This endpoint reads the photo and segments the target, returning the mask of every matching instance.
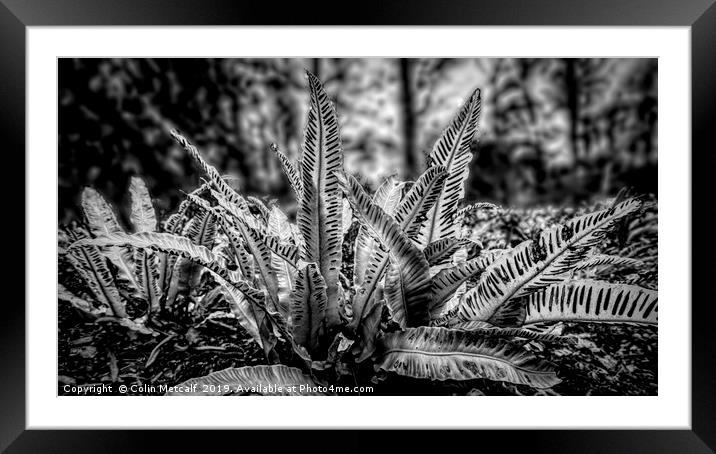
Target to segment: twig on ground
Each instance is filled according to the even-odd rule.
[[[108,352],[109,360],[110,360],[109,365],[111,376],[112,382],[115,383],[118,381],[119,372],[119,368],[118,368],[116,356],[110,351]]]
[[[150,383],[153,383],[157,381],[165,372],[166,371],[162,371],[160,372],[150,379]]]
[[[196,351],[226,351],[226,347],[216,346],[198,346],[193,348]]]
[[[236,328],[233,327],[229,325],[213,319],[209,319],[207,320],[213,324],[220,326],[227,329],[231,331],[235,331]]]
[[[146,363],[145,362],[145,367],[149,367],[156,359],[158,356],[160,348],[166,343],[176,336],[176,334],[172,333],[160,342],[157,345],[152,351],[149,356]]]

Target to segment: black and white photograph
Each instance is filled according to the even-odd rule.
[[[285,58],[58,58],[57,389],[58,396],[548,396],[658,396],[658,58]]]

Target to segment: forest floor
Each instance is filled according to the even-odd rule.
[[[186,318],[183,323],[169,322],[155,336],[134,332],[112,322],[98,323],[89,319],[65,302],[58,301],[58,395],[77,395],[71,385],[115,384],[112,394],[119,394],[119,385],[126,385],[130,395],[162,395],[160,385],[172,386],[189,379],[227,368],[267,363],[262,351],[242,330],[234,318]],[[553,363],[562,382],[548,390],[538,390],[508,383],[479,380],[463,382],[427,382],[395,376],[376,384],[359,378],[353,383],[373,387],[373,395],[657,395],[657,327],[629,325],[564,324],[563,333],[571,343],[555,344],[530,343],[528,347],[538,356]],[[495,219],[468,219],[469,223],[480,227],[473,230],[487,249],[511,246],[533,236],[536,231],[564,216],[574,216],[573,210],[531,211],[512,211]],[[654,242],[649,248],[639,249],[641,254],[652,254],[653,269],[637,277],[649,282],[640,284],[656,288],[656,240],[640,238],[643,243]],[[610,280],[619,282],[620,276],[612,275]]]
[[[191,328],[182,336],[175,336],[155,350],[163,338],[134,333],[120,326],[107,323],[99,324],[84,320],[68,304],[61,302],[59,328],[59,368],[58,391],[59,395],[77,395],[64,385],[125,384],[134,395],[161,395],[159,385],[172,385],[225,368],[267,363],[260,349],[242,330],[234,320],[228,319]],[[562,382],[546,392],[508,383],[479,380],[464,382],[431,382],[414,380],[396,376],[378,384],[368,382],[359,384],[374,387],[373,395],[531,395],[548,394],[571,395],[657,395],[657,333],[655,328],[623,325],[574,325],[566,326],[563,334],[577,337],[577,345],[566,345],[535,352],[538,356],[553,363]],[[146,385],[158,386],[154,391]]]

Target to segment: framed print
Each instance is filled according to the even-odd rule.
[[[701,174],[714,161],[706,147],[713,107],[715,8],[710,1],[610,3],[579,6],[549,0],[533,4],[474,2],[366,5],[338,19],[320,2],[309,6],[183,2],[2,2],[3,132],[13,193],[23,188],[25,198],[8,194],[7,202],[23,212],[25,306],[8,304],[3,323],[4,406],[1,444],[8,452],[128,450],[163,432],[126,432],[135,429],[172,429],[170,440],[185,449],[199,449],[205,436],[185,429],[331,429],[324,440],[371,450],[364,429],[473,429],[496,443],[514,429],[513,450],[616,452],[709,452],[716,447],[709,298],[705,292],[713,243],[706,238],[709,187]],[[290,449],[295,441],[289,434],[271,443]]]

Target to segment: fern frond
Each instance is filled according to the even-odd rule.
[[[439,316],[445,304],[454,292],[466,281],[479,275],[486,270],[489,265],[493,263],[494,259],[493,255],[489,255],[477,257],[438,272],[432,279],[431,284],[433,296],[430,308],[431,317],[435,318]]]
[[[355,214],[372,232],[389,251],[396,270],[393,276],[400,278],[396,284],[399,288],[402,300],[393,302],[398,307],[391,307],[393,313],[399,317],[395,320],[402,325],[417,326],[427,323],[429,319],[428,306],[430,299],[430,287],[429,266],[422,253],[402,232],[398,223],[372,202],[358,182],[350,175],[346,176],[337,174],[338,180],[353,208]]]
[[[232,205],[218,193],[213,192],[213,194],[222,206],[215,207],[211,206],[207,201],[193,194],[187,194],[187,200],[201,209],[202,215],[211,214],[218,222],[228,241],[228,246],[232,256],[244,279],[252,283],[254,279],[254,260],[248,254],[244,239],[240,231],[234,228],[234,223],[247,218],[247,214],[242,213]],[[231,208],[237,213],[233,218],[227,215]],[[195,244],[199,244],[195,240]]]
[[[218,203],[218,207],[213,208],[222,210],[219,217],[223,220],[229,221],[233,224],[240,222],[244,225],[256,230],[263,234],[265,231],[265,226],[255,217],[249,211],[243,211],[236,206],[220,193],[210,189],[210,193]]]
[[[271,267],[271,250],[263,240],[262,234],[241,221],[235,223],[245,242],[245,246],[253,258],[253,262],[264,286],[267,291],[267,297],[273,310],[281,312],[285,314],[281,309],[278,299],[278,284],[275,273]]]
[[[210,191],[211,183],[203,183],[200,187],[189,193],[185,199],[181,201],[175,212],[166,219],[163,224],[163,231],[167,233],[178,234],[183,230],[187,221],[187,212],[192,204],[191,196],[197,197],[201,194]]]
[[[245,366],[240,368],[231,368],[212,373],[206,376],[188,380],[174,387],[167,395],[183,396],[196,395],[220,395],[243,394],[278,395],[325,395],[325,393],[316,391],[319,387],[312,379],[302,374],[299,369],[282,365]],[[206,393],[201,390],[205,389],[204,384],[210,392]]]
[[[224,293],[228,298],[232,312],[241,326],[259,346],[263,348],[265,355],[269,357],[277,342],[276,338],[273,334],[270,324],[260,307],[248,300],[245,295],[234,286],[234,284],[228,281],[216,273],[210,270],[215,280],[221,287]]]
[[[159,279],[158,279],[161,290],[160,306],[162,309],[173,306],[175,294],[170,297],[171,291],[171,287],[173,275],[178,258],[176,255],[162,253],[158,253],[159,261]]]
[[[289,299],[294,287],[296,270],[295,263],[297,264],[299,247],[295,246],[296,253],[294,262],[290,263],[276,253],[272,253],[271,260],[271,266],[276,275],[278,287],[278,299],[282,309],[288,312]],[[287,243],[293,240],[293,231],[289,222],[285,214],[275,206],[270,212],[267,226],[269,234],[275,237],[282,243]],[[290,257],[294,257],[292,253]]]
[[[148,311],[155,311],[160,309],[164,295],[163,289],[167,288],[165,284],[167,269],[169,262],[163,253],[154,253],[141,249],[134,252],[132,262],[134,266],[134,281],[139,297],[148,302]],[[141,178],[132,176],[130,180],[129,193],[131,205],[130,220],[135,232],[154,232],[157,228],[156,214],[152,204],[151,197],[145,183]]]
[[[176,255],[193,261],[203,266],[217,274],[229,282],[250,299],[255,298],[258,302],[262,302],[265,293],[252,288],[235,273],[219,265],[215,255],[206,247],[195,244],[188,238],[167,233],[155,233],[144,232],[135,234],[117,233],[109,234],[101,238],[81,240],[72,244],[69,251],[89,245],[100,246],[126,246],[149,249]]]
[[[183,230],[186,219],[185,220],[186,213],[190,205],[189,200],[185,199],[179,205],[175,213],[172,213],[163,223],[162,230],[167,233],[178,234]]]
[[[131,203],[131,209],[130,220],[133,226],[135,232],[152,232],[156,230],[157,226],[157,221],[156,216],[149,192],[144,182],[141,178],[132,176],[130,180],[129,192]]]
[[[526,329],[518,328],[502,328],[491,326],[489,323],[477,321],[459,322],[449,328],[451,329],[467,331],[474,334],[487,337],[491,336],[509,339],[518,338],[543,342],[569,342],[568,338],[554,334],[538,332]]]
[[[478,202],[469,205],[457,210],[456,215],[456,219],[464,217],[467,214],[477,210],[482,210],[499,211],[501,208],[497,205],[491,203],[485,202]]]
[[[416,183],[412,185],[407,194],[401,200],[399,195],[402,189],[399,185],[388,186],[384,184],[381,188],[392,188],[385,195],[379,190],[375,198],[380,201],[385,199],[387,208],[394,209],[396,222],[407,238],[418,235],[421,224],[426,220],[426,214],[433,206],[441,190],[446,175],[444,167],[437,166],[429,169],[423,173]],[[352,323],[353,328],[359,322],[366,306],[370,301],[384,272],[388,267],[389,261],[388,252],[379,242],[375,240],[365,240],[365,244],[356,243],[363,248],[371,248],[372,252],[364,255],[368,258],[367,265],[363,264],[366,277],[355,282],[359,290],[353,300],[353,309],[356,316]],[[397,269],[393,269],[385,289],[389,304],[398,320],[404,320],[404,308],[400,307],[405,295],[400,285],[400,276]],[[365,263],[365,257],[356,255],[356,260]],[[393,212],[386,212],[389,216]]]
[[[301,200],[303,196],[303,184],[300,173],[287,157],[281,152],[279,150],[277,144],[271,144],[271,149],[277,157],[293,191],[297,200]]]
[[[443,190],[443,186],[447,176],[447,168],[442,166],[437,165],[429,168],[423,173],[415,184],[410,189],[399,205],[395,215],[395,220],[403,229],[406,236],[411,239],[417,239],[421,228],[428,218],[427,216],[429,212],[437,202]]]
[[[475,90],[470,98],[464,105],[448,127],[444,131],[436,143],[430,155],[431,166],[444,166],[448,173],[443,190],[433,209],[429,212],[427,222],[422,228],[419,243],[422,249],[432,242],[445,238],[457,236],[461,227],[454,222],[454,217],[458,209],[458,205],[465,195],[464,183],[469,173],[469,164],[472,159],[471,145],[477,131],[477,125],[481,109],[480,90]]]
[[[327,286],[328,307],[326,311],[327,323],[329,330],[342,322],[339,312],[340,289],[339,276],[342,258],[342,196],[335,173],[342,169],[342,150],[337,116],[333,105],[318,78],[308,72],[310,106],[303,140],[301,163],[301,174],[303,185],[303,196],[299,204],[297,223],[304,240],[302,259],[306,262],[317,263]]]
[[[578,264],[574,269],[575,271],[580,270],[599,267],[611,267],[634,268],[639,268],[644,264],[641,260],[613,255],[595,254]]]
[[[296,246],[287,242],[281,242],[278,237],[270,235],[263,235],[261,237],[265,245],[271,252],[284,260],[294,267],[296,266],[299,260],[299,251]]]
[[[269,215],[269,211],[265,204],[261,199],[251,196],[247,196],[246,199],[249,206],[253,208],[259,212],[259,219],[265,224],[268,220]]]
[[[97,237],[110,233],[121,232],[123,230],[112,207],[102,196],[99,192],[92,188],[86,186],[81,193],[81,205],[90,230],[93,236]]]
[[[253,276],[253,268],[249,268],[247,257],[243,252],[243,247],[253,257],[252,263],[259,275],[262,283],[266,288],[271,310],[280,312],[285,315],[285,308],[279,302],[278,294],[279,290],[276,276],[272,268],[272,255],[268,243],[274,246],[275,253],[285,254],[287,258],[297,255],[292,246],[287,244],[283,245],[272,241],[265,233],[265,229],[258,230],[249,225],[248,220],[256,221],[253,217],[239,211],[225,199],[218,194],[211,193],[215,195],[219,204],[219,208],[209,208],[219,219],[233,249],[237,262],[245,277]],[[233,215],[233,222],[229,222],[229,217],[224,216],[220,209]],[[198,204],[205,204],[205,201],[197,201]],[[252,222],[253,225],[258,226],[257,222]]]
[[[601,241],[615,222],[638,209],[640,204],[634,200],[629,200],[614,207],[578,217],[544,231],[536,242],[529,240],[508,251],[492,264],[481,277],[479,284],[468,292],[458,308],[458,319],[463,320],[488,320],[495,310],[508,300],[526,295],[552,284],[564,281],[577,264],[585,258],[591,249]]]
[[[293,241],[293,232],[291,228],[291,224],[288,220],[287,216],[277,207],[273,206],[270,211],[267,224],[268,233],[273,236],[277,237],[282,242]]]
[[[217,226],[217,218],[211,210],[198,209],[198,210],[184,228],[183,235],[188,238],[195,244],[212,249],[215,241]],[[176,270],[174,288],[171,294],[173,300],[177,294],[186,294],[199,285],[203,268],[198,264],[186,258],[180,258],[176,266]]]
[[[219,217],[222,230],[226,236],[228,241],[228,246],[234,261],[240,271],[243,278],[252,283],[255,277],[254,266],[254,261],[249,255],[245,246],[244,240],[239,232],[228,222],[224,218]]]
[[[353,280],[356,288],[367,287],[371,287],[380,279],[381,275],[378,275],[378,263],[382,263],[383,259],[387,257],[388,253],[376,239],[370,233],[369,228],[365,226],[361,226],[355,241],[354,257]],[[400,201],[401,195],[401,187],[395,176],[389,176],[379,187],[373,197],[373,203],[380,207],[387,214],[392,215],[397,206]],[[361,306],[357,308],[354,301],[354,313],[362,313]],[[366,272],[370,270],[370,281],[366,281]]]
[[[342,198],[342,210],[341,214],[342,218],[341,225],[341,235],[343,238],[347,234],[351,227],[353,222],[353,216],[352,209],[349,202],[344,198]]]
[[[160,306],[160,301],[162,294],[160,283],[161,278],[160,273],[159,260],[156,253],[145,249],[137,249],[134,254],[135,272],[135,276],[139,297],[148,303],[148,312],[158,310]]]
[[[81,203],[87,224],[92,235],[96,237],[111,233],[124,231],[120,224],[112,207],[103,197],[99,192],[92,188],[86,187],[81,194]],[[117,282],[126,282],[131,287],[136,288],[133,269],[132,254],[128,251],[117,248],[106,248],[100,252],[117,268]]]
[[[526,385],[538,388],[548,388],[561,382],[548,364],[533,355],[498,337],[481,335],[461,330],[453,330],[436,327],[418,327],[385,335],[381,343],[379,357],[375,367],[382,370],[410,377],[442,381],[447,380],[470,380],[480,378]]]
[[[467,291],[467,283],[463,282],[455,291],[450,298],[446,301],[438,315],[440,316],[444,313],[451,310],[457,306],[460,302],[462,298]],[[434,318],[436,313],[438,312],[437,308],[433,308],[433,312],[431,314],[431,318]],[[437,326],[434,321],[430,321],[432,326]]]
[[[58,284],[58,299],[70,303],[75,308],[85,313],[95,317],[100,317],[105,316],[110,308],[102,306],[100,307],[95,307],[89,302],[84,299],[77,296],[65,288],[62,284]]]
[[[316,265],[311,263],[300,269],[297,276],[294,289],[291,296],[290,309],[291,330],[295,342],[307,348],[309,352],[315,350],[319,344],[319,339],[325,328],[325,313],[327,304],[326,285]]]
[[[658,292],[631,285],[609,283],[587,280],[580,280],[548,287],[543,291],[531,294],[527,299],[525,325],[549,321],[615,322],[651,324],[656,325],[658,314]]]
[[[199,166],[209,179],[212,184],[217,190],[220,193],[241,210],[248,213],[248,205],[245,199],[228,185],[216,169],[205,161],[195,146],[176,130],[171,130],[170,134],[178,144],[188,152],[191,157]]]
[[[453,237],[445,238],[429,244],[423,251],[423,253],[431,267],[442,264],[449,260],[452,256],[463,244],[463,240]]]
[[[262,283],[267,291],[267,296],[272,310],[286,314],[279,303],[278,296],[278,282],[275,274],[271,266],[272,260],[272,252],[265,241],[266,237],[256,230],[252,228],[241,219],[238,219],[235,225],[236,229],[226,226],[229,231],[232,238],[237,237],[237,231],[243,240],[243,245],[252,257],[255,266]],[[276,245],[276,251],[287,252]],[[240,258],[245,260],[245,256]]]
[[[192,218],[186,226],[184,230],[183,235],[190,239],[196,244],[211,249],[215,241],[217,218],[212,211],[207,210],[203,210]]]
[[[93,240],[85,239],[74,243],[68,248],[67,258],[83,279],[92,293],[97,299],[99,303],[110,309],[115,317],[127,317],[124,303],[121,299],[119,291],[115,285],[113,277],[104,256],[96,245],[77,245],[80,243]]]
[[[377,341],[380,335],[380,327],[382,319],[384,304],[379,296],[373,301],[376,301],[367,308],[359,326],[358,335],[360,342],[358,349],[355,353],[357,363],[362,362],[373,355],[377,345]]]

